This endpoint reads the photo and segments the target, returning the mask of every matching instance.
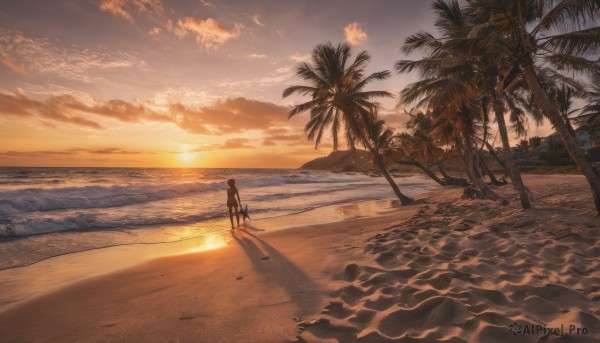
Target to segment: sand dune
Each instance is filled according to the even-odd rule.
[[[346,284],[332,293],[330,301],[319,315],[300,325],[299,341],[306,342],[600,342],[600,221],[594,217],[587,194],[576,177],[547,176],[542,179],[529,177],[525,180],[536,195],[537,210],[523,211],[514,206],[506,207],[487,201],[453,200],[459,197],[458,190],[431,197],[430,203],[409,221],[400,226],[380,232],[370,239],[364,250],[371,257],[361,263],[348,263],[345,268]],[[528,334],[523,327],[533,324],[548,328],[563,327],[563,333],[571,333],[570,337],[539,333]],[[521,325],[521,334],[513,335],[508,328],[516,322],[514,332]],[[577,333],[571,326],[587,330],[587,334]],[[513,190],[504,188],[507,197]]]

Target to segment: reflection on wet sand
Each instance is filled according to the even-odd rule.
[[[198,239],[191,242],[194,246],[189,250],[185,250],[181,253],[192,253],[206,251],[221,248],[229,244],[232,240],[232,236],[231,232],[223,232],[219,233],[214,233]]]

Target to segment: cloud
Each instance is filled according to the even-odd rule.
[[[12,70],[18,73],[23,75],[27,75],[27,72],[25,68],[24,64],[17,65],[17,64],[13,62],[10,58],[7,57],[2,59],[2,63],[7,67]]]
[[[281,141],[291,139],[285,136],[286,131],[272,131],[283,126],[302,128],[302,118],[295,118],[288,121],[289,107],[282,106],[267,102],[248,99],[241,97],[216,100],[213,104],[204,106],[195,106],[187,105],[177,102],[160,106],[156,104],[149,105],[150,102],[130,102],[120,99],[102,100],[91,97],[80,98],[71,94],[52,95],[43,100],[34,99],[18,88],[15,92],[0,92],[0,116],[12,116],[41,121],[47,126],[51,126],[55,123],[67,123],[95,129],[104,129],[102,125],[94,120],[92,116],[112,119],[128,123],[135,123],[151,121],[156,122],[174,123],[184,130],[195,134],[216,135],[238,133],[250,130],[269,130],[267,134],[272,135],[272,139]]]
[[[230,139],[226,140],[222,147],[222,149],[245,149],[254,148],[254,147],[246,143],[250,143],[249,139],[241,138],[233,138],[235,139]]]
[[[51,97],[43,102],[27,97],[22,91],[17,90],[17,92],[11,93],[0,93],[0,114],[22,117],[33,117],[51,120],[53,121],[69,123],[90,128],[101,129],[101,125],[95,122],[76,115],[67,114],[62,111],[59,98],[55,97]]]
[[[260,27],[264,27],[265,26],[264,23],[262,23],[260,19],[260,15],[256,14],[257,15],[252,16],[252,19],[255,24]]]
[[[48,150],[42,151],[6,151],[0,152],[0,156],[11,157],[25,157],[30,158],[34,157],[49,156],[73,155],[83,153],[106,155],[114,154],[121,155],[148,154],[154,154],[154,152],[147,151],[129,150],[118,148],[111,148],[94,149],[78,148],[74,148],[63,150],[56,150],[52,151]]]
[[[267,56],[264,54],[256,54],[255,53],[247,55],[248,58],[259,59],[265,58]]]
[[[384,114],[379,116],[379,119],[385,120],[386,126],[390,129],[397,132],[405,131],[405,124],[409,121],[409,116],[404,111],[397,109],[397,113]]]
[[[132,12],[145,13],[162,13],[163,9],[162,0],[104,0],[99,4],[99,8],[103,11],[108,12],[117,17],[133,22]]]
[[[157,38],[161,31],[161,28],[159,27],[153,27],[152,29],[148,31],[148,34],[153,38]]]
[[[206,7],[211,8],[215,8],[216,6],[212,3],[206,0],[200,0],[201,4]]]
[[[170,113],[180,127],[192,133],[205,134],[222,134],[242,132],[248,130],[263,130],[287,122],[287,115],[289,108],[277,105],[267,102],[263,102],[240,97],[238,98],[229,98],[220,100],[209,106],[199,107],[187,107],[179,103],[175,104],[170,107]]]
[[[3,53],[5,59],[22,61],[28,68],[27,73],[32,74],[44,74],[87,83],[92,83],[104,78],[107,71],[122,68],[137,68],[142,69],[146,67],[146,62],[127,53],[109,51],[105,48],[97,49],[84,49],[59,47],[48,39],[33,39],[25,36],[19,32],[4,29],[0,29],[0,49]]]
[[[208,49],[215,49],[229,40],[239,37],[239,36],[243,27],[243,24],[235,23],[233,28],[229,28],[214,19],[210,18],[204,20],[191,17],[187,17],[179,20],[174,28],[172,23],[167,22],[167,28],[169,28],[180,38],[184,38],[190,33],[194,35],[197,43]]]
[[[116,99],[105,101],[95,99],[91,104],[86,103],[70,94],[56,95],[51,96],[42,101],[34,99],[28,96],[21,90],[18,89],[14,92],[0,92],[0,115],[7,115],[25,118],[34,118],[44,121],[48,120],[56,122],[62,122],[95,129],[103,129],[103,126],[96,122],[81,116],[81,114],[91,114],[100,116],[113,118],[125,122],[138,122],[144,120],[169,122],[173,120],[168,116],[151,110],[142,105],[134,104],[121,100]]]
[[[134,154],[141,154],[144,152],[131,150],[126,150],[119,148],[102,148],[104,149],[89,150],[85,150],[88,152],[94,154],[101,154],[105,155],[110,154],[119,154],[119,155],[123,154],[127,155]]]
[[[5,152],[0,152],[0,156],[11,157],[38,157],[44,155],[69,155],[73,154],[73,152],[67,151],[3,151]]]
[[[308,144],[312,145],[312,143],[307,143],[307,139],[305,135],[299,130],[295,130],[293,131],[287,127],[275,127],[268,129],[263,132],[263,139],[262,146],[272,146],[279,145],[283,144],[296,146],[301,145]]]
[[[246,80],[230,80],[221,82],[216,85],[217,87],[222,89],[224,93],[239,95],[245,94],[249,90],[254,90],[274,86],[279,86],[283,89],[284,87],[283,82],[293,77],[294,74],[290,67],[282,67],[275,70],[266,76],[254,79]]]
[[[303,54],[295,53],[291,55],[290,54],[289,59],[297,63],[302,62],[306,62],[310,60],[310,55],[309,53]]]
[[[365,41],[368,37],[366,33],[355,21],[344,28],[345,38],[346,42],[352,45],[357,45]]]

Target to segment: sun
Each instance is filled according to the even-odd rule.
[[[179,158],[184,162],[190,162],[194,160],[195,158],[195,154],[190,152],[181,152],[183,153],[179,153]]]

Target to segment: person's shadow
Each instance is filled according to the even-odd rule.
[[[317,313],[320,307],[320,287],[308,276],[283,254],[260,238],[247,231],[238,230],[234,230],[232,236],[245,251],[257,272],[267,279],[270,282],[274,282],[285,291],[288,296],[290,301],[295,303],[299,307],[301,314],[310,314]]]

